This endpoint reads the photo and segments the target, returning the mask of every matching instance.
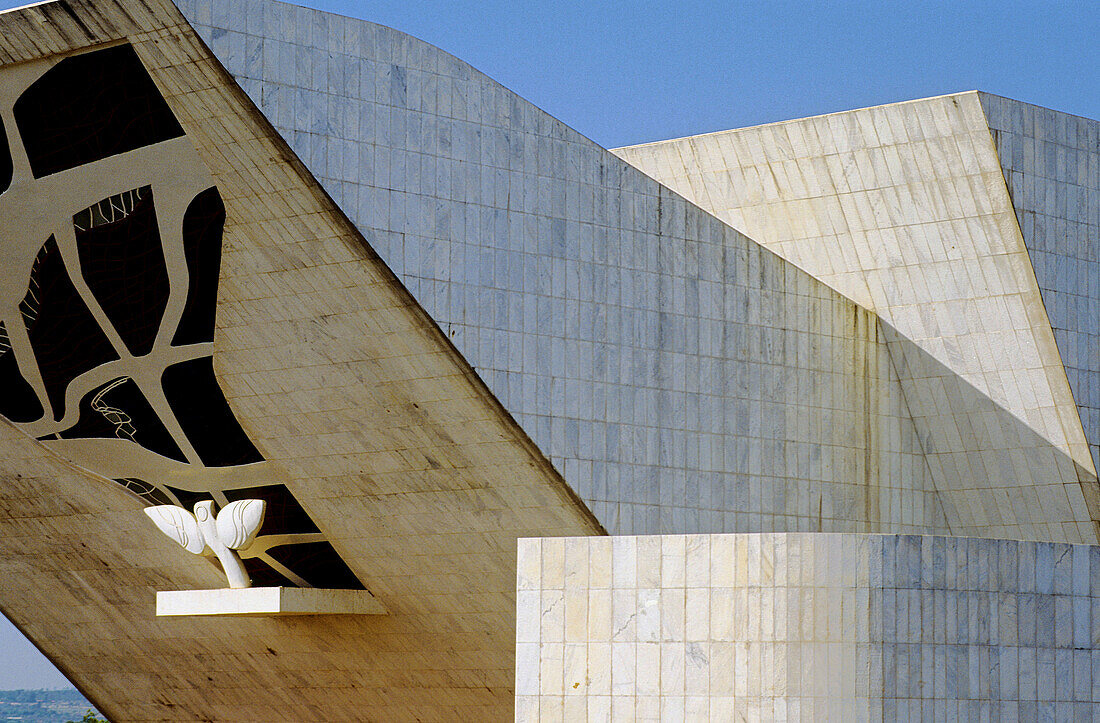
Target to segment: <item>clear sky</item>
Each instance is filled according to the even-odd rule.
[[[303,0],[302,4],[378,22],[409,33],[449,51],[607,148],[973,89],[978,89],[1088,117],[1100,118],[1100,5],[1093,0],[897,1],[800,0],[621,2],[602,0]],[[0,617],[0,688],[57,686],[64,680]],[[0,0],[0,10],[24,4]]]
[[[0,690],[52,688],[73,688],[71,684],[7,619],[0,615]]]
[[[449,51],[605,147],[615,147],[961,91],[977,89],[1089,117],[1100,118],[1100,5],[1093,0],[1020,1],[834,0],[698,0],[614,2],[607,0],[485,0],[476,3],[447,0],[310,0],[318,8],[367,18],[409,33]]]

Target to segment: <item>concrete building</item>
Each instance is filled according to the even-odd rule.
[[[1059,718],[1100,718],[1100,435],[1100,124],[974,92],[607,152],[440,49],[379,25],[266,0],[57,0],[0,14],[0,219],[0,383],[0,608],[113,720],[417,720]],[[264,613],[227,589],[219,614],[157,615],[156,592],[224,587],[218,567],[172,546],[141,511],[252,500],[266,503],[260,534],[239,553],[253,585],[329,600],[306,616]],[[334,615],[341,594],[360,602]]]

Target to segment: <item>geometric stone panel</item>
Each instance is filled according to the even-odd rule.
[[[516,720],[1015,720],[1091,720],[1100,702],[1100,653],[1095,646],[1095,621],[1100,613],[1100,546],[950,537],[846,534],[738,534],[520,540],[518,566]]]
[[[1094,465],[1066,373],[977,94],[964,93],[618,149],[614,152],[878,315],[887,327],[891,354],[953,532],[1094,543],[1100,504]],[[943,394],[958,384],[963,395]]]
[[[977,96],[985,113],[1009,193],[1091,451],[1094,464],[1100,470],[1100,149],[1100,122],[982,93]]]

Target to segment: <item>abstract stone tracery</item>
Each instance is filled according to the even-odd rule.
[[[155,453],[184,463],[188,462],[182,452],[133,380],[128,377],[119,377],[86,394],[80,405],[80,416],[77,424],[57,435],[63,439],[88,438],[117,438],[131,441]]]
[[[178,144],[184,132],[130,45],[122,45],[63,58],[44,70],[14,102],[12,110],[25,158],[8,154],[8,144],[0,144],[0,193],[11,185],[20,192],[3,196],[0,203],[37,204],[35,218],[52,218],[51,227],[25,230],[15,244],[29,245],[38,231],[45,243],[21,250],[28,267],[5,269],[0,276],[0,290],[16,313],[0,311],[0,413],[61,455],[116,482],[148,504],[193,506],[208,499],[223,507],[236,499],[259,498],[270,506],[270,514],[243,563],[256,584],[360,588],[364,587],[284,484],[272,483],[279,473],[266,462],[232,412],[215,376],[212,352],[225,206],[206,172],[182,174],[159,161],[135,159],[136,169],[161,166],[148,180],[108,191],[93,202],[69,208],[64,193],[35,193],[38,180],[65,171],[60,187],[107,187],[96,165],[123,153],[186,153],[192,156],[180,167],[197,169],[192,148]]]

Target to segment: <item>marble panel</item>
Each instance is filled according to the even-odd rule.
[[[658,589],[640,589],[638,577],[613,579],[611,594],[624,601],[621,628],[590,632],[589,639],[573,643],[574,666],[566,672],[536,656],[517,655],[517,685],[540,691],[517,699],[517,721],[555,718],[567,700],[575,711],[607,720],[606,687],[593,685],[611,672],[614,706],[609,719],[622,720],[650,708],[688,720],[772,719],[792,715],[847,720],[876,720],[966,718],[1059,709],[1090,721],[1100,702],[1100,687],[1094,686],[1096,652],[1083,631],[1100,591],[1091,581],[1100,563],[1100,547],[953,537],[858,534],[765,533],[583,539],[575,542],[588,548],[590,569],[609,571],[619,551],[632,550],[637,569],[664,570],[668,549],[695,551],[696,575],[663,579]],[[545,603],[549,590],[527,575],[518,581],[518,598],[543,607],[516,611],[520,617],[555,614]],[[1048,554],[1067,572],[1052,575],[1043,591],[1035,592],[1033,560]],[[518,555],[521,566],[542,559],[547,539],[521,539]],[[662,626],[656,637],[644,619],[689,620],[687,627]],[[958,573],[936,579],[923,572],[945,567]],[[610,644],[614,653],[587,658],[583,650],[603,651]],[[523,641],[517,646],[555,645],[554,641]],[[1034,631],[1017,637],[1014,629]]]

